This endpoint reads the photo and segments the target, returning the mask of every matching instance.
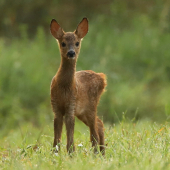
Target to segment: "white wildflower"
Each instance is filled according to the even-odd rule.
[[[82,147],[84,145],[81,143],[77,145],[80,147]]]

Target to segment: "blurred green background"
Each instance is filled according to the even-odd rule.
[[[120,121],[125,117],[132,121],[136,121],[142,119],[148,119],[159,122],[167,120],[170,114],[170,0],[130,0],[93,0],[79,1],[75,0],[71,1],[65,0],[39,0],[35,1],[31,0],[1,0],[0,3],[0,124],[1,132],[5,133],[14,128],[20,126],[25,122],[30,122],[37,126],[42,126],[46,123],[52,124],[53,116],[50,104],[50,86],[51,80],[58,68],[60,61],[60,57],[57,44],[51,35],[49,29],[50,21],[54,18],[58,21],[65,31],[73,31],[85,15],[89,20],[89,32],[84,39],[82,43],[82,47],[77,65],[77,70],[93,70],[97,72],[104,72],[107,76],[108,84],[106,93],[102,97],[98,109],[98,114],[104,121],[112,124]]]

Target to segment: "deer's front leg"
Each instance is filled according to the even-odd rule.
[[[61,134],[62,132],[63,120],[63,115],[59,113],[57,115],[55,112],[54,119],[54,140],[53,147],[55,147],[57,145],[60,151]]]
[[[74,145],[74,132],[75,118],[74,114],[71,114],[69,113],[65,115],[65,122],[67,134],[67,151],[70,153],[74,151],[75,150]]]

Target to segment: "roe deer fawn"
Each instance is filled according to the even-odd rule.
[[[84,71],[80,71],[76,72],[76,62],[80,51],[81,43],[82,38],[87,34],[88,30],[88,22],[87,18],[83,18],[83,19],[79,24],[77,28],[74,32],[64,32],[56,20],[53,19],[50,26],[51,34],[57,39],[61,55],[61,62],[59,68],[57,72],[53,78],[51,84],[51,104],[53,109],[54,115],[54,141],[53,146],[59,145],[58,146],[60,150],[60,144],[63,122],[63,116],[65,116],[65,122],[67,134],[67,150],[69,153],[75,151],[74,144],[74,140],[73,138],[74,132],[75,116],[87,125],[90,129],[90,138],[92,143],[92,147],[94,147],[94,152],[97,152],[97,144],[101,145],[100,146],[100,150],[104,156],[105,152],[104,139],[104,128],[103,123],[97,116],[97,106],[101,95],[106,85],[106,81],[105,74],[101,73],[96,73],[90,70]]]

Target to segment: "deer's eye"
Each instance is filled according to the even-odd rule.
[[[79,46],[79,42],[76,42],[75,46],[76,44],[77,48]]]
[[[62,47],[65,47],[67,45],[63,42],[61,43]]]

